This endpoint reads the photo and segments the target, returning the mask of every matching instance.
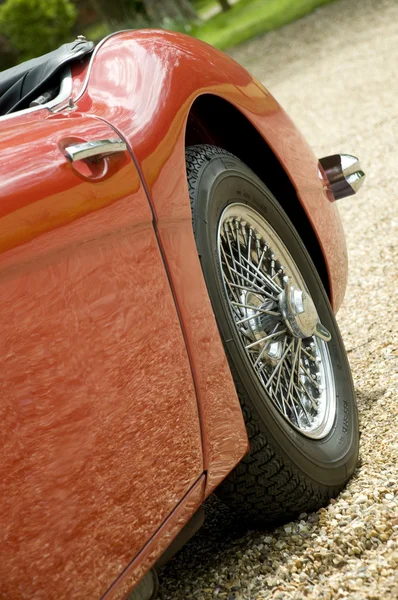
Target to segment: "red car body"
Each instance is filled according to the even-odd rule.
[[[0,598],[52,599],[123,598],[150,568],[205,499],[247,452],[248,442],[242,414],[204,282],[192,230],[184,157],[185,144],[211,141],[235,153],[261,175],[272,162],[269,186],[283,201],[297,228],[311,231],[309,248],[336,311],[343,298],[347,276],[345,240],[325,173],[300,133],[273,97],[237,63],[214,48],[183,35],[158,30],[115,33],[97,46],[93,55],[73,67],[71,100],[51,109],[39,107],[0,119],[1,193],[0,213],[1,367],[2,422],[0,520]],[[63,151],[70,142],[109,138],[117,135],[128,143],[128,151],[93,164],[68,162]]]

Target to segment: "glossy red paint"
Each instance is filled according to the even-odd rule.
[[[205,476],[203,475],[187,494],[181,502],[136,558],[129,564],[118,579],[105,595],[103,600],[121,600],[140,580],[151,567],[157,559],[170,544],[190,518],[202,504],[205,491]]]
[[[205,464],[208,471],[207,494],[218,484],[245,451],[245,437],[239,408],[205,288],[192,231],[190,209],[185,179],[185,127],[191,104],[200,94],[212,94],[222,97],[241,111],[260,133],[279,159],[290,178],[319,239],[329,273],[333,304],[337,311],[344,295],[347,271],[345,241],[337,209],[328,199],[318,167],[318,161],[300,133],[274,98],[240,66],[223,53],[192,38],[175,33],[160,31],[122,32],[110,37],[98,48],[91,62],[86,81],[76,99],[79,110],[101,116],[116,127],[130,143],[146,184],[155,215],[159,238],[166,260],[177,303],[183,322],[197,388],[204,436]]]
[[[104,160],[103,177],[79,175],[67,161],[62,150],[68,139],[101,139],[114,136],[113,130],[100,120],[79,113],[51,115],[46,110],[0,121],[0,175],[2,183],[0,211],[1,376],[0,418],[2,425],[0,500],[0,598],[76,599],[101,597],[145,545],[203,473],[201,433],[192,375],[178,316],[152,224],[152,212],[129,152]]]

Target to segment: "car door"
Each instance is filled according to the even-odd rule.
[[[0,596],[10,598],[99,598],[140,550],[203,472],[202,451],[197,406],[188,358],[176,309],[152,224],[152,214],[137,171],[128,151],[117,143],[115,131],[102,121],[75,112],[50,115],[46,109],[0,119],[0,358],[0,420],[3,430],[0,451]],[[82,143],[100,141],[107,155],[85,160]]]

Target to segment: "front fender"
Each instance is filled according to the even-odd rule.
[[[318,160],[300,132],[272,95],[240,65],[226,54],[199,40],[182,34],[160,30],[142,30],[116,33],[103,40],[96,49],[77,99],[80,110],[93,112],[110,122],[124,134],[131,144],[151,195],[158,222],[176,216],[187,217],[187,197],[176,200],[164,188],[162,179],[171,180],[169,171],[163,179],[160,173],[170,161],[174,169],[178,164],[177,180],[185,170],[184,147],[184,128],[191,105],[197,97],[203,94],[217,95],[234,105],[257,130],[277,157],[294,186],[320,244],[328,271],[332,305],[337,312],[344,297],[347,278],[347,258],[344,234],[338,212],[328,189],[328,182]],[[161,187],[161,194],[153,193],[156,186]]]
[[[247,439],[240,408],[207,293],[198,258],[191,223],[191,212],[185,174],[185,128],[191,105],[200,94],[216,94],[234,105],[254,126],[278,158],[290,179],[318,238],[328,270],[333,304],[337,310],[344,295],[347,274],[345,241],[337,210],[327,195],[323,173],[316,158],[300,133],[274,98],[246,70],[225,54],[202,42],[181,34],[155,30],[123,32],[110,36],[97,47],[84,78],[76,74],[76,82],[82,88],[74,95],[78,110],[101,117],[111,124],[128,140],[145,183],[154,214],[155,223],[181,318],[197,390],[202,426],[205,465],[208,473],[207,494],[214,489],[240,459],[247,449]]]

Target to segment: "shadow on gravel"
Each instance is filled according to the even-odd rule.
[[[281,527],[269,531],[263,530],[251,530],[242,522],[215,496],[211,496],[205,503],[206,520],[204,525],[191,540],[160,573],[160,591],[159,600],[169,600],[175,596],[179,598],[208,598],[219,597],[226,600],[248,599],[256,598],[240,579],[245,577],[249,568],[252,577],[261,576],[267,578],[276,574],[277,568],[276,564],[283,564],[286,554],[286,547],[284,541],[290,534]],[[302,533],[303,540],[318,528],[319,514],[313,513],[306,516],[307,531]],[[204,595],[199,594],[200,590],[205,591]],[[272,538],[272,546],[268,544]],[[209,580],[213,580],[209,588]],[[283,545],[278,548],[278,542]],[[242,593],[249,594],[242,597]],[[267,582],[261,584],[267,586]]]
[[[180,594],[183,588],[188,592],[195,581],[207,582],[211,571],[219,573],[220,589],[223,590],[233,572],[239,578],[240,561],[247,552],[253,556],[253,547],[263,546],[263,550],[254,552],[256,562],[261,563],[256,570],[257,575],[270,576],[275,573],[275,561],[278,556],[282,564],[286,559],[286,548],[284,543],[290,534],[281,526],[270,531],[260,530],[248,530],[247,526],[213,494],[204,504],[206,517],[204,525],[190,541],[160,573],[160,581],[164,591],[160,598],[170,598],[170,588],[178,588]],[[359,412],[361,428],[365,427],[373,409],[383,397],[386,389],[375,389],[371,390],[355,389]],[[320,512],[308,514],[305,518],[305,529],[300,534],[303,540],[318,532]],[[295,554],[299,560],[308,545],[304,542],[301,548],[295,548]],[[264,539],[272,536],[272,545],[263,544]],[[360,470],[362,462],[360,456],[354,479]],[[227,598],[235,598],[235,594],[229,594]]]
[[[380,400],[381,401],[388,388],[376,388],[371,390],[367,390],[355,388],[355,394],[358,408],[360,435],[361,435],[364,428],[366,428],[371,413]],[[361,461],[359,461],[358,468],[360,467]]]
[[[358,410],[360,415],[364,412],[371,410],[374,407],[387,391],[387,388],[378,388],[371,390],[367,390],[355,388],[355,392],[356,400],[357,400]]]
[[[186,571],[188,577],[190,573],[200,577],[200,571],[207,571],[210,564],[217,570],[225,558],[236,546],[243,546],[249,533],[247,525],[241,522],[237,518],[216,496],[212,495],[204,502],[205,514],[205,523],[197,533],[182,549],[162,570],[160,574],[161,581],[166,578],[181,577],[182,572]]]

